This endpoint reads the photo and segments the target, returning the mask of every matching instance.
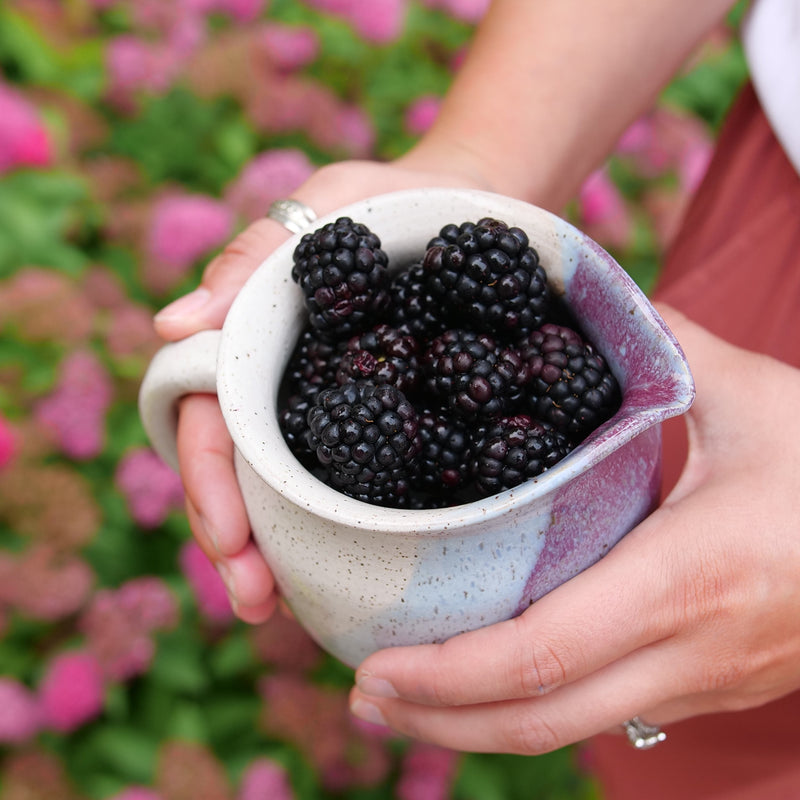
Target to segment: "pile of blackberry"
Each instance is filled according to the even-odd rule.
[[[283,436],[296,458],[322,480],[350,497],[377,505],[417,509],[446,507],[468,502],[513,488],[551,468],[619,409],[620,387],[603,357],[581,331],[562,301],[553,293],[538,254],[523,230],[489,217],[442,227],[412,264],[391,266],[378,236],[365,225],[344,216],[302,237],[294,252],[292,277],[304,292],[308,320],[284,371],[277,412]]]

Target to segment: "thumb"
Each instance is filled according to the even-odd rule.
[[[262,218],[255,221],[232,240],[219,255],[210,262],[205,269],[201,283],[195,290],[173,302],[157,313],[154,319],[154,325],[158,335],[167,340],[178,340],[201,330],[221,328],[233,300],[249,277],[272,251],[290,237],[291,233],[276,221],[266,218]]]

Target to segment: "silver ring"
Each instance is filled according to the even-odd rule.
[[[637,715],[631,719],[624,722],[623,724],[628,740],[633,747],[639,750],[649,749],[666,740],[666,734],[659,727],[647,725]]]
[[[317,219],[317,215],[310,207],[299,201],[289,198],[274,201],[269,207],[265,216],[280,223],[292,233],[298,233],[306,228]]]

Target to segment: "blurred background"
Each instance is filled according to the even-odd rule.
[[[149,449],[135,409],[139,380],[158,343],[150,325],[154,311],[195,285],[205,262],[274,199],[289,195],[318,165],[348,157],[387,159],[400,154],[430,125],[487,0],[6,0],[0,4],[0,800],[271,800],[326,798],[425,800],[542,800],[599,798],[579,746],[536,758],[464,755],[405,741],[349,717],[345,700],[353,673],[322,653],[294,624],[281,617],[256,628],[235,621],[216,573],[191,539],[182,509],[181,482]],[[650,112],[627,130],[610,161],[589,179],[565,213],[611,252],[646,290],[651,287],[664,249],[706,167],[718,126],[745,74],[734,15],[714,33]]]

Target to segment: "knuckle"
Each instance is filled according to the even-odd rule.
[[[518,685],[521,695],[525,697],[534,697],[545,693],[567,682],[568,677],[565,664],[553,645],[543,636],[531,636],[530,631],[518,631],[516,639],[520,644],[511,667],[513,673],[510,680]],[[563,651],[563,645],[559,649]]]
[[[529,704],[525,704],[514,713],[506,734],[505,751],[520,755],[540,755],[560,748],[563,744],[561,739],[551,725],[544,720]]]

